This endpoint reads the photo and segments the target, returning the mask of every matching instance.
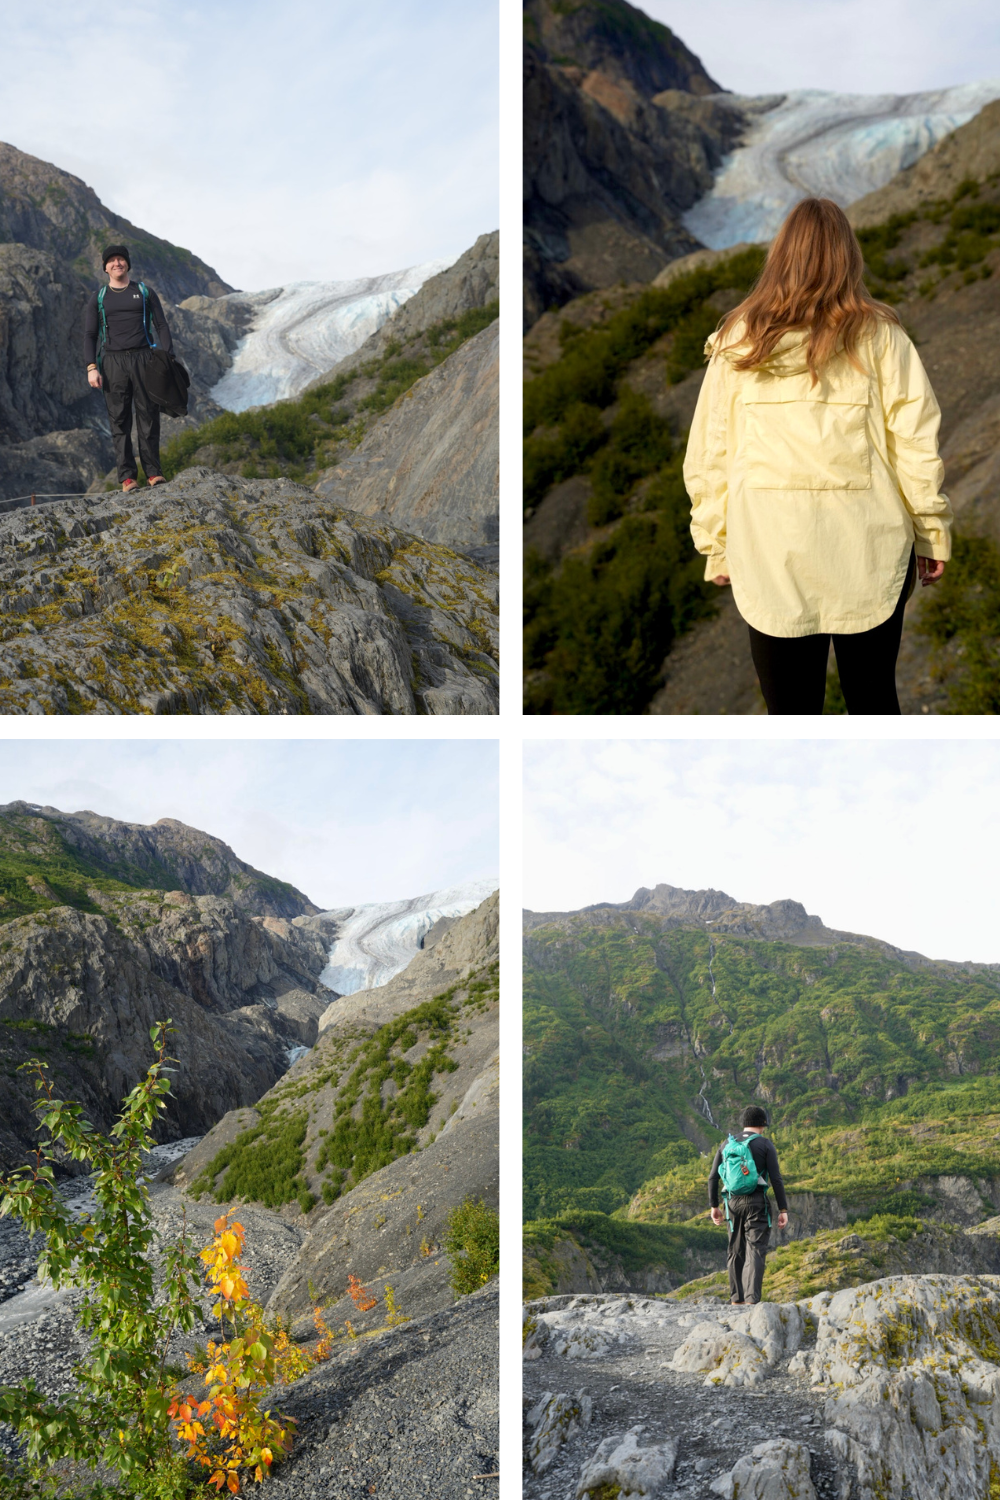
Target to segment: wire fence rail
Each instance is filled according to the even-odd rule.
[[[52,493],[34,492],[29,495],[8,498],[0,500],[0,512],[21,508],[27,508],[38,503],[43,503],[66,498],[100,498],[86,493],[78,492]]]

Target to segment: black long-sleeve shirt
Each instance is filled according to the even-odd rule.
[[[127,287],[117,291],[109,286],[105,292],[104,307],[107,323],[107,350],[112,352],[128,350],[148,346],[143,324],[143,303],[138,284],[130,280]],[[96,361],[96,350],[100,321],[97,290],[86,304],[84,324],[84,361],[88,366]],[[171,336],[160,300],[155,292],[147,287],[149,306],[149,320],[158,346],[168,351],[172,348]]]
[[[778,1162],[776,1148],[772,1141],[752,1131],[742,1131],[734,1133],[737,1140],[749,1142],[749,1149],[760,1177],[766,1177],[774,1192],[779,1211],[787,1211],[787,1201]],[[719,1207],[720,1187],[719,1172],[723,1146],[719,1146],[713,1161],[709,1182],[710,1207]]]

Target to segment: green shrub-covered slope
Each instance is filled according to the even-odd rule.
[[[177,883],[165,867],[159,880],[155,872],[132,870],[118,862],[88,859],[70,847],[50,821],[28,815],[0,815],[0,923],[28,914],[65,906],[92,913],[102,910],[88,893],[88,888],[109,893],[126,892],[137,889],[173,889]]]
[[[642,360],[661,361],[663,387],[681,382],[703,364],[703,344],[724,311],[750,288],[762,263],[764,252],[752,249],[675,279],[668,287],[604,293],[605,317],[575,321],[571,304],[560,326],[560,357],[524,384],[524,507],[529,516],[553,486],[578,474],[590,480],[588,541],[554,563],[528,548],[525,560],[525,617],[526,711],[533,713],[642,713],[653,695],[662,664],[675,638],[710,613],[714,603],[689,534],[690,509],[681,474],[686,435],[656,414],[647,396],[631,388]],[[1000,180],[963,182],[952,197],[860,232],[872,294],[891,302],[931,301],[940,290],[991,277],[1000,245]],[[990,540],[959,540],[954,567],[926,612],[925,629],[939,658],[948,653],[952,712],[996,713],[1000,702],[1000,553]],[[827,712],[845,711],[834,673]]]
[[[383,356],[337,376],[334,380],[306,391],[299,397],[238,413],[228,412],[199,427],[183,432],[163,446],[163,473],[170,479],[185,468],[200,464],[251,478],[289,477],[298,482],[311,482],[319,471],[336,463],[343,450],[358,446],[373,419],[385,411],[418,380],[498,317],[499,304],[494,302],[439,323],[415,335],[405,344],[391,342]]]
[[[495,964],[370,1032],[346,1030],[330,1034],[256,1106],[257,1119],[214,1155],[190,1185],[194,1196],[210,1195],[221,1203],[236,1199],[259,1202],[272,1209],[296,1201],[306,1214],[321,1200],[328,1206],[374,1172],[431,1140],[446,1120],[431,1118],[442,1092],[441,1079],[458,1068],[454,1054],[462,1045],[471,1019],[496,1006],[498,999],[498,969]]]
[[[919,1212],[927,1198],[913,1187],[916,1179],[954,1173],[987,1180],[1000,1176],[1000,972],[910,964],[875,944],[811,948],[664,926],[656,916],[603,912],[592,923],[580,918],[530,933],[524,988],[525,1217],[535,1219],[584,1210],[624,1214],[658,1223],[682,1222],[705,1210],[708,1155],[748,1102],[762,1102],[769,1109],[787,1183],[792,1190],[835,1195],[852,1211]]]

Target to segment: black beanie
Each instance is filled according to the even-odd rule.
[[[131,262],[128,249],[125,245],[119,244],[107,245],[103,252],[102,259],[102,268],[106,268],[108,260],[116,256],[120,256],[124,258],[129,269],[131,268]]]

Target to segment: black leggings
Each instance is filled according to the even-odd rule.
[[[895,668],[901,637],[904,608],[913,586],[916,563],[912,551],[906,579],[892,616],[872,629],[852,634],[818,634],[794,638],[772,637],[748,625],[752,657],[769,715],[823,714],[829,645],[833,641],[840,681],[848,713],[866,715],[900,715],[895,683]]]

